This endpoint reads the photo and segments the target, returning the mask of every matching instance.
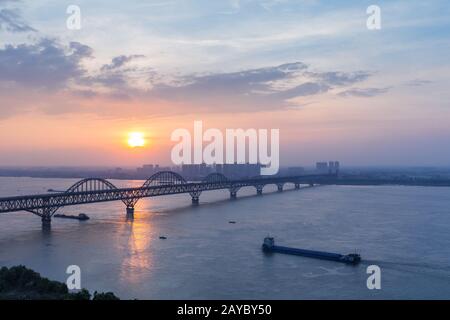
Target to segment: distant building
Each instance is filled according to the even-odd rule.
[[[248,178],[252,177],[259,176],[261,171],[261,165],[259,164],[249,164],[251,163],[241,164],[236,163],[232,164],[223,164],[222,167],[223,170],[220,173],[224,174],[226,177],[235,179],[242,178]]]
[[[317,162],[316,165],[316,171],[319,173],[328,173],[328,163],[326,162]]]
[[[119,167],[117,167],[113,172],[114,177],[120,179],[129,177],[127,175],[127,173],[123,168]]]
[[[179,171],[179,168],[166,166],[161,166],[157,164],[153,165],[154,164],[146,164],[142,166],[137,168],[136,167],[136,172],[135,176],[136,176],[141,179],[146,179],[159,172],[164,171]]]
[[[156,167],[152,164],[146,164],[141,167],[137,168],[136,171],[139,177],[140,177],[144,178],[149,177],[155,173],[156,173],[155,168]]]
[[[200,164],[183,164],[181,167],[181,175],[186,179],[195,180],[199,180],[211,173],[211,167],[208,166],[204,163]]]
[[[203,163],[201,164],[183,164],[179,167],[160,167],[159,165],[147,164],[136,169],[135,175],[142,179],[147,178],[156,173],[162,171],[173,171],[178,172],[187,180],[196,181],[200,181],[209,174],[215,172],[220,173],[231,179],[250,178],[260,175],[262,164],[256,164],[244,163],[240,164],[236,163],[232,164],[220,164],[208,165]],[[301,167],[296,167],[296,172],[301,173],[305,170]]]
[[[337,174],[339,173],[340,165],[339,161],[329,161],[328,163],[326,162],[317,162],[316,165],[316,172],[322,174],[327,174],[325,173],[332,174]]]
[[[328,166],[328,172],[329,174],[333,174],[335,169],[334,170],[334,166],[335,162],[333,161],[329,161]]]
[[[339,174],[340,168],[340,163],[339,161],[335,161],[334,166],[336,175],[337,174]]]

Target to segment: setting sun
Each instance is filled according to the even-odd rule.
[[[128,141],[128,145],[133,148],[139,147],[143,147],[145,145],[145,141],[144,134],[140,132],[131,132],[129,135]]]

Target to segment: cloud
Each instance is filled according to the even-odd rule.
[[[415,79],[410,81],[405,84],[407,86],[417,87],[427,85],[433,83],[433,81],[427,80]]]
[[[246,94],[258,90],[270,90],[270,82],[287,79],[293,77],[295,73],[306,69],[306,65],[300,62],[295,62],[272,67],[267,67],[263,68],[246,70],[230,73],[219,73],[201,76],[189,75],[185,76],[184,79],[188,84],[182,87],[172,87],[172,89],[184,91],[185,89],[192,90],[196,92],[201,91],[210,90],[214,92],[233,93],[242,93]]]
[[[352,72],[348,73],[340,72],[335,72],[313,73],[309,73],[313,76],[321,80],[330,85],[335,86],[342,86],[349,85],[366,80],[371,74],[367,72],[363,71],[359,71],[357,72]]]
[[[106,73],[102,72],[94,76],[89,76],[84,78],[79,82],[83,85],[89,86],[98,84],[110,89],[124,90],[128,85],[126,74],[122,73]]]
[[[61,88],[65,86],[69,80],[81,78],[85,72],[81,65],[82,59],[92,56],[92,48],[77,42],[71,42],[67,48],[61,46],[54,40],[45,38],[34,44],[7,45],[0,49],[0,81],[10,82],[27,87],[52,89]]]
[[[277,98],[281,100],[285,100],[303,96],[313,95],[322,93],[326,92],[331,88],[327,84],[321,83],[316,83],[308,82],[287,90],[281,91],[277,93],[270,95]]]
[[[190,101],[197,105],[204,104],[214,105],[222,111],[251,111],[265,109],[279,109],[292,104],[291,99],[315,95],[328,92],[332,88],[347,86],[363,81],[369,77],[370,73],[361,71],[348,73],[340,72],[317,72],[309,71],[309,66],[301,62],[295,62],[276,66],[253,69],[230,73],[220,73],[204,75],[188,75],[183,77],[184,84],[156,84],[149,94],[160,99],[172,101]]]
[[[387,92],[390,88],[388,87],[386,88],[353,88],[339,93],[338,95],[344,97],[354,96],[357,97],[371,97],[380,95]]]
[[[127,56],[121,55],[112,59],[110,64],[104,64],[96,74],[87,76],[82,79],[80,79],[79,84],[88,86],[95,85],[100,85],[108,88],[117,90],[121,91],[128,90],[133,90],[129,86],[129,82],[128,77],[129,73],[135,71],[137,68],[130,68],[124,69],[123,67],[129,62],[138,58],[142,58],[146,56],[140,55],[131,55]],[[123,97],[125,94],[122,92],[119,93],[115,92],[111,95],[114,96]]]
[[[84,59],[93,58],[93,51],[90,47],[78,42],[72,42],[66,47],[55,40],[45,38],[33,44],[7,45],[0,49],[0,84],[3,92],[13,84],[17,89],[24,88],[55,90],[68,93],[75,99],[89,100],[90,99],[121,102],[133,100],[144,105],[156,105],[174,106],[169,112],[187,113],[198,112],[243,112],[280,109],[294,105],[299,106],[302,102],[302,97],[314,96],[326,93],[335,88],[343,88],[366,80],[371,74],[365,71],[347,72],[329,71],[325,72],[311,71],[310,66],[302,62],[294,62],[271,66],[224,73],[194,74],[186,74],[174,78],[170,75],[160,74],[146,65],[141,63],[128,67],[128,63],[144,56],[136,54],[130,55],[120,55],[113,58],[110,63],[102,65],[96,70],[84,70],[83,65]],[[350,89],[339,95],[369,96],[378,93],[377,89]],[[64,112],[64,107],[58,107],[58,112]],[[74,108],[70,107],[68,112],[74,112]],[[171,77],[173,81],[163,80]],[[147,88],[141,83],[148,83]]]
[[[127,63],[134,59],[138,58],[142,58],[146,56],[140,55],[131,55],[127,56],[123,55],[119,55],[121,56],[114,57],[111,62],[110,64],[106,64],[101,67],[102,72],[103,71],[108,71],[115,70],[123,66]]]
[[[10,9],[6,8],[4,9],[0,9],[0,30],[12,32],[16,33],[20,32],[24,32],[37,31],[30,26],[21,18],[20,13],[17,9]],[[9,2],[11,1],[0,1],[0,5],[3,3]]]

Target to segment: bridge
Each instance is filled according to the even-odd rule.
[[[251,186],[255,188],[258,195],[262,195],[264,186],[272,184],[276,185],[279,192],[283,191],[284,185],[289,183],[294,185],[295,189],[299,189],[301,184],[312,186],[323,182],[327,182],[335,176],[325,175],[282,176],[258,177],[248,179],[232,180],[219,173],[212,173],[199,182],[189,182],[177,173],[169,171],[163,171],[155,174],[145,181],[141,187],[133,188],[118,188],[107,180],[99,178],[90,178],[79,181],[63,192],[53,192],[46,194],[19,196],[0,198],[0,213],[27,211],[40,217],[44,226],[50,226],[52,217],[59,208],[68,206],[113,201],[121,201],[125,204],[127,215],[133,215],[135,206],[139,199],[166,195],[187,193],[191,196],[193,204],[198,204],[201,193],[205,191],[228,189],[232,199],[237,198],[237,193],[241,188]]]

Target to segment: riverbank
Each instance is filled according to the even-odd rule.
[[[20,265],[9,268],[3,266],[0,270],[0,300],[92,300],[120,300],[112,292],[100,293],[96,291],[92,295],[88,290],[83,289],[78,292],[69,292],[66,284],[61,282],[50,280],[47,278],[41,277],[39,273]]]

